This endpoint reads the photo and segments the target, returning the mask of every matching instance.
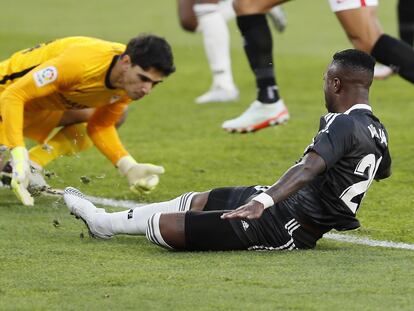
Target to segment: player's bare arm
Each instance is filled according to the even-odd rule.
[[[315,152],[310,152],[303,157],[300,162],[288,169],[282,177],[263,194],[270,197],[268,205],[264,202],[260,202],[254,199],[246,204],[233,211],[223,214],[222,219],[240,218],[255,219],[261,216],[265,208],[269,207],[275,203],[282,201],[306,185],[318,175],[326,170],[326,164],[322,157]]]

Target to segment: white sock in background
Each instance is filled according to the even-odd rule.
[[[226,21],[228,21],[235,18],[236,16],[236,14],[233,7],[233,0],[227,0],[223,1],[219,1],[219,4],[218,2],[220,12]]]
[[[227,89],[234,89],[235,87],[231,70],[230,49],[230,41],[228,28],[224,18],[219,9],[219,5],[215,4],[196,4],[194,7],[194,11],[197,17],[198,23],[198,30],[203,34],[204,46],[210,68],[213,74],[213,87],[215,86]]]
[[[96,214],[94,222],[96,228],[99,228],[99,231],[109,235],[123,234],[138,235],[145,235],[147,228],[148,219],[157,212],[171,212],[188,211],[190,208],[192,199],[196,192],[188,192],[172,200],[164,202],[150,204],[125,211],[112,213],[102,213]]]

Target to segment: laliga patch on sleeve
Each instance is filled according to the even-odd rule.
[[[52,66],[49,66],[33,73],[33,77],[35,82],[38,87],[41,87],[51,83],[57,79],[58,72],[57,71],[56,67]]]

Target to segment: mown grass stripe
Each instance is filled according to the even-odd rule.
[[[357,244],[370,246],[375,247],[394,248],[399,249],[403,249],[414,250],[414,244],[402,243],[390,241],[375,240],[370,238],[353,236],[354,235],[331,233],[327,233],[323,236],[325,238],[337,241],[342,242]]]

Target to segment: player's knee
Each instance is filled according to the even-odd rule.
[[[233,6],[235,11],[238,16],[243,15],[260,14],[265,13],[270,10],[270,8],[274,5],[270,4],[270,0],[268,4],[266,1],[262,1],[240,0],[236,0],[233,2]]]
[[[375,41],[373,42],[370,41],[372,40],[368,40],[364,38],[358,37],[349,37],[350,40],[355,49],[362,51],[366,53],[370,53],[374,45]]]
[[[348,36],[355,49],[365,52],[369,54],[372,50],[375,44],[382,34],[382,32],[378,29],[374,29],[374,30],[364,33],[352,34],[348,34]]]
[[[198,26],[198,23],[195,16],[192,17],[188,16],[183,16],[185,17],[180,17],[180,24],[183,29],[190,32],[195,32]]]
[[[192,197],[191,204],[190,210],[202,211],[207,203],[210,192],[211,191],[207,191],[207,192],[198,193]]]
[[[178,5],[178,11],[179,21],[182,28],[187,31],[191,32],[195,32],[198,26],[197,18],[193,9],[194,3],[195,5],[195,0],[179,0],[177,1]]]
[[[146,232],[146,236],[149,241],[159,246],[169,249],[173,249],[174,248],[165,242],[165,241],[162,235],[161,236],[160,225],[160,218],[162,213],[157,213],[155,214],[149,218]]]
[[[170,214],[156,213],[148,220],[148,224],[146,232],[146,236],[149,241],[159,246],[169,249],[185,249],[184,223],[185,215],[184,213],[172,213]]]
[[[233,6],[236,13],[236,15],[241,15],[248,14],[247,12],[249,11],[249,7],[247,2],[242,0],[236,0],[233,2]]]

